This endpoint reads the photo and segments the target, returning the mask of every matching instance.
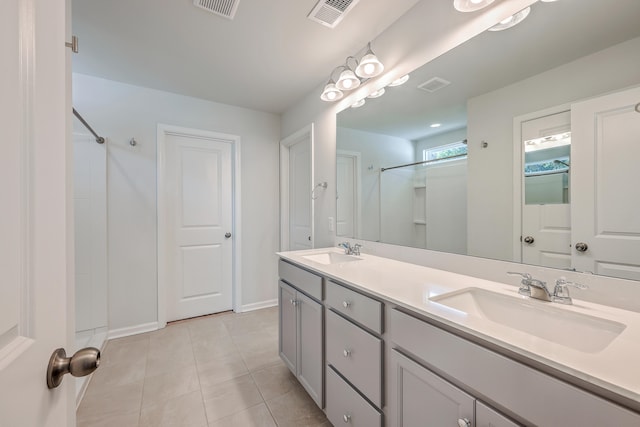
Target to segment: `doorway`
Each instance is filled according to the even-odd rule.
[[[314,248],[314,204],[312,194],[313,164],[313,123],[281,141],[280,146],[281,202],[281,251],[309,249]]]
[[[237,162],[240,138],[236,136],[200,130],[158,125],[158,313],[159,327],[164,327],[166,322],[230,310],[238,307],[239,295],[238,282],[239,220],[239,174]]]

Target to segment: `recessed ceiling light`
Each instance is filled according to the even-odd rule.
[[[473,12],[484,8],[488,6],[494,2],[494,0],[454,0],[454,8],[461,12]]]
[[[401,85],[408,81],[409,77],[409,74],[407,74],[393,81],[387,86],[392,87],[393,87]]]
[[[500,31],[505,30],[514,26],[521,22],[529,15],[531,8],[527,6],[527,8],[501,21],[494,26],[488,29],[488,31]]]
[[[439,123],[434,123],[429,126],[432,128],[436,128],[441,126],[441,124]]]

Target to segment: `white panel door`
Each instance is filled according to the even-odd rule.
[[[572,105],[572,205],[573,253],[574,267],[578,270],[629,279],[640,280],[640,184],[640,168],[638,164],[640,157],[640,87],[604,96]],[[583,252],[577,250],[576,243],[585,243],[589,248]]]
[[[53,350],[61,346],[71,350],[73,325],[73,245],[70,146],[68,142],[68,125],[71,111],[69,62],[64,47],[66,32],[66,0],[1,0],[0,5],[0,117],[2,121],[0,149],[0,329],[0,425],[4,427],[58,427],[75,425],[74,404],[75,383],[67,376],[58,388],[49,391],[46,384],[47,365]]]
[[[289,246],[289,250],[295,250],[308,249],[313,247],[312,236],[312,226],[311,222],[312,218],[312,204],[311,193],[312,187],[310,170],[311,164],[311,145],[310,140],[305,139],[290,147],[289,154],[289,235],[290,239]]]
[[[572,266],[570,241],[571,237],[571,222],[569,205],[563,204],[540,205],[536,204],[524,204],[523,212],[522,234],[523,238],[522,255],[522,263],[569,270]]]
[[[522,263],[555,268],[568,269],[572,267],[571,252],[571,203],[563,203],[563,173],[553,175],[532,176],[524,178],[522,201],[522,228],[521,232],[522,258]],[[571,115],[569,111],[558,113],[530,120],[522,123],[522,144],[527,140],[539,138],[571,130]],[[541,189],[543,203],[537,203],[536,196],[536,189]],[[554,197],[550,196],[549,188],[555,189],[556,193]],[[551,199],[556,200],[556,204],[549,204]],[[573,155],[571,155],[571,164],[573,164]]]
[[[357,177],[356,173],[357,167],[357,157],[353,155],[337,153],[337,201],[336,236],[341,237],[356,238],[357,205]]]
[[[188,318],[232,309],[232,187],[231,144],[227,141],[177,134],[168,133],[165,138],[166,158],[166,170],[165,188],[167,216],[167,262],[166,269],[168,282],[167,321]]]

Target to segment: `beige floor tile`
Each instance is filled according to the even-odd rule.
[[[191,344],[184,344],[182,345],[177,344],[152,350],[150,349],[147,359],[146,376],[148,377],[183,369],[191,367],[195,367],[195,361]]]
[[[133,339],[133,337],[138,337],[139,335],[128,337],[108,341],[105,348],[101,353],[101,358],[100,369],[106,366],[128,362],[134,358],[139,359],[146,359],[149,348],[149,337],[145,336],[139,339]]]
[[[210,338],[229,337],[230,335],[223,319],[223,316],[207,316],[205,317],[195,319],[188,323],[188,327],[192,340],[203,338]]]
[[[277,427],[268,409],[264,403],[255,406],[209,424],[209,427]]]
[[[195,391],[164,402],[142,408],[139,427],[207,427],[207,421],[201,393],[199,389]]]
[[[276,365],[256,371],[251,374],[264,400],[269,400],[287,393],[297,386],[298,382],[291,372],[282,362]]]
[[[293,389],[282,395],[266,401],[271,413],[279,427],[314,427],[330,425],[322,411],[308,395],[300,385],[296,385]]]
[[[259,310],[233,316],[225,317],[224,319],[227,329],[232,336],[262,331],[266,327],[272,326],[273,322],[269,315],[263,314],[262,315]]]
[[[146,353],[140,357],[132,355],[129,360],[116,363],[101,363],[99,367],[92,376],[90,384],[98,390],[104,390],[108,387],[117,386],[141,381],[145,378],[146,366]]]
[[[249,373],[239,352],[235,352],[220,356],[207,362],[197,364],[200,381],[202,389],[208,388],[216,384],[238,377],[245,375]]]
[[[193,351],[196,362],[198,364],[206,363],[219,358],[238,353],[237,347],[231,337],[227,336],[223,337],[205,337],[194,339],[192,342]]]
[[[139,427],[139,410],[127,413],[119,413],[112,416],[88,417],[87,416],[83,417],[78,416],[76,426],[79,427]]]
[[[144,382],[144,388],[142,402],[142,408],[149,406],[159,404],[166,401],[200,389],[200,385],[198,375],[195,366],[188,367],[175,370],[155,376],[147,377]]]
[[[244,410],[263,402],[261,395],[249,374],[232,380],[220,383],[202,390],[207,417],[210,423]]]
[[[98,421],[104,418],[113,417],[117,415],[135,412],[139,413],[141,406],[143,386],[143,381],[119,386],[109,387],[104,390],[95,387],[89,386],[85,395],[77,412],[78,419],[84,420],[82,422]]]

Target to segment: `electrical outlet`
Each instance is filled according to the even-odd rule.
[[[328,221],[329,231],[332,232],[334,231],[334,217],[328,217]]]

